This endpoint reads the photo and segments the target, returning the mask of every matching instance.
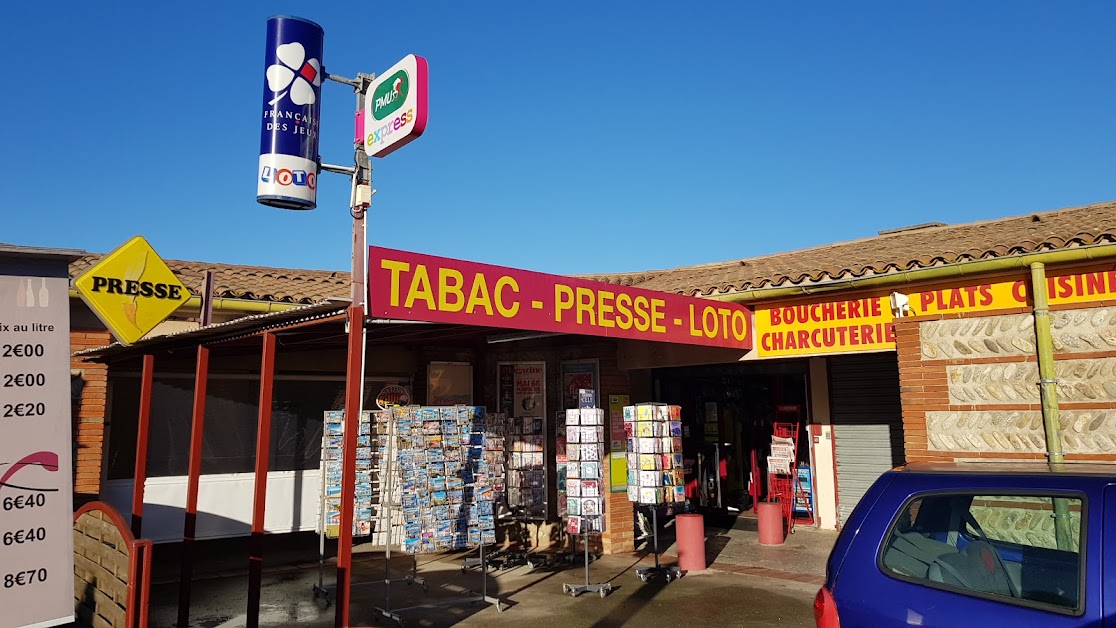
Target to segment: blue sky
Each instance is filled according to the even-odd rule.
[[[314,19],[326,30],[324,65],[331,73],[381,72],[410,52],[429,59],[432,115],[423,137],[374,164],[376,194],[368,229],[371,244],[557,273],[641,270],[740,258],[874,235],[879,230],[933,221],[959,223],[1116,199],[1116,50],[1110,42],[1116,2],[999,2],[711,3],[561,2],[345,3],[339,2],[17,3],[2,10],[9,67],[2,107],[4,193],[0,242],[106,251],[141,233],[167,258],[305,268],[349,268],[348,181],[323,173],[317,211],[294,212],[265,208],[254,200],[266,17],[279,12]],[[353,94],[348,87],[328,83],[323,94],[321,154],[327,163],[351,162]]]

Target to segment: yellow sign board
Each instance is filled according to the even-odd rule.
[[[129,345],[141,339],[189,299],[191,294],[143,237],[137,235],[110,253],[74,281],[74,287],[86,303],[123,345]]]
[[[893,315],[889,296],[878,292],[869,296],[859,295],[831,300],[757,305],[754,311],[757,357],[777,357],[819,355],[833,353],[891,350],[895,348]],[[910,316],[940,315],[1001,310],[1030,306],[1029,281],[1018,279],[966,285],[959,285],[908,293]],[[1054,273],[1047,278],[1049,298],[1052,305],[1085,303],[1116,298],[1116,270],[1095,271]]]

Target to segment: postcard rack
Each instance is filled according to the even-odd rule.
[[[354,505],[354,538],[371,537],[380,545],[384,545],[386,559],[384,580],[353,582],[350,587],[365,587],[389,581],[420,585],[424,592],[428,591],[425,579],[418,575],[418,557],[414,555],[410,573],[395,579],[391,578],[391,545],[397,543],[402,529],[392,521],[392,502],[397,510],[400,506],[392,488],[392,473],[388,461],[394,455],[390,447],[394,428],[391,422],[385,428],[373,426],[372,411],[364,411],[359,422],[357,454],[358,466],[355,482],[359,487]],[[325,583],[326,557],[326,538],[336,537],[335,527],[339,524],[340,469],[344,418],[344,411],[326,411],[323,424],[322,465],[319,505],[318,583],[312,587],[314,598],[330,605],[335,594],[335,585]]]
[[[660,504],[651,504],[646,506],[651,513],[652,523],[652,553],[654,557],[654,567],[637,568],[636,572],[641,581],[646,583],[651,579],[662,575],[667,583],[682,576],[678,565],[661,565],[660,560],[658,513]]]
[[[581,535],[584,546],[584,568],[585,580],[583,584],[563,584],[563,592],[575,597],[582,593],[597,593],[604,599],[612,589],[611,583],[591,584],[589,571],[590,557],[589,548],[590,534],[599,534],[604,531],[604,517],[603,468],[605,457],[605,412],[595,406],[595,395],[593,390],[579,390],[579,408],[565,410],[565,420],[567,463],[566,486],[566,531],[572,536]]]
[[[654,566],[635,570],[643,583],[654,577],[663,576],[668,583],[681,575],[678,566],[663,566],[660,561],[658,512],[663,505],[685,502],[685,496],[682,446],[681,407],[659,403],[642,403],[624,407],[624,427],[628,445],[628,500],[647,507],[651,514]]]
[[[395,496],[395,481],[399,482],[399,504],[386,499],[380,516],[391,523],[393,507],[400,509],[404,552],[414,555],[417,565],[417,554],[474,545],[478,547],[482,581],[480,593],[401,608],[393,608],[391,602],[391,585],[400,580],[390,578],[390,543],[387,548],[388,562],[384,580],[385,590],[383,606],[374,610],[380,615],[402,626],[405,613],[416,610],[481,602],[494,605],[499,613],[503,608],[502,600],[487,593],[487,565],[486,545],[494,542],[493,485],[501,482],[491,475],[500,473],[485,462],[485,449],[490,439],[484,420],[484,408],[464,406],[394,408],[380,415],[388,424],[386,432],[389,436],[384,450],[386,491]],[[416,581],[413,571],[405,580]],[[428,529],[427,522],[434,522],[433,530]]]

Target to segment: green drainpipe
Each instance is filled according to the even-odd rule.
[[[1046,439],[1048,460],[1051,465],[1062,465],[1064,458],[1060,427],[1060,415],[1057,394],[1057,383],[1053,347],[1045,266],[1040,261],[1030,264],[1031,276],[1031,290],[1034,306],[1033,310],[1038,362],[1042,413]],[[1074,550],[1068,499],[1055,497],[1053,501],[1056,545],[1059,550]]]

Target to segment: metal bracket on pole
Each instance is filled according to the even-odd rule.
[[[356,170],[354,166],[344,166],[322,163],[320,166],[321,170],[334,173],[341,174],[351,177],[354,175]]]
[[[325,79],[357,88],[361,87],[361,81],[360,77],[365,75],[359,73],[357,79],[352,79],[337,75],[331,74],[325,71],[324,76]]]

